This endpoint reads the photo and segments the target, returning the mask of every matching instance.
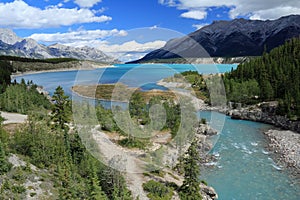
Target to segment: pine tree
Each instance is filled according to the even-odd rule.
[[[91,166],[92,169],[91,174],[91,190],[90,195],[91,193],[91,198],[89,199],[94,200],[106,200],[109,198],[107,198],[105,193],[103,191],[100,185],[100,182],[97,175],[94,164],[93,163],[92,161]]]
[[[68,133],[68,127],[66,123],[70,122],[71,110],[70,101],[68,96],[66,96],[62,87],[58,86],[56,89],[54,94],[52,98],[54,102],[54,104],[52,110],[52,119],[55,124],[55,128],[57,128],[63,130],[64,134],[64,142],[68,161],[70,162],[72,160],[71,155],[70,145],[70,141]]]
[[[66,123],[70,122],[71,109],[69,97],[65,95],[64,91],[61,86],[58,86],[56,89],[52,98],[54,102],[54,104],[52,110],[52,119],[56,124],[56,126],[64,130],[67,129]]]
[[[193,141],[187,152],[187,154],[185,158],[184,159],[184,173],[185,171],[183,184],[180,189],[180,198],[183,200],[200,200],[203,198],[202,197],[200,193],[200,184],[199,175],[200,177],[199,161],[200,157],[197,148],[197,141]]]

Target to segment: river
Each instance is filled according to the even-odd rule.
[[[213,163],[208,163],[209,166],[202,169],[201,179],[205,180],[216,189],[220,200],[245,200],[259,199],[263,200],[280,199],[296,200],[300,199],[300,188],[299,183],[295,183],[288,170],[283,168],[275,163],[271,154],[265,150],[267,143],[262,131],[272,128],[272,126],[260,123],[237,120],[233,120],[222,114],[210,112],[201,112],[199,117],[206,118],[213,128],[220,130],[219,138],[211,152],[217,157],[217,162]],[[23,77],[26,81],[31,80],[35,83],[42,86],[52,94],[57,86],[61,85],[69,96],[71,94],[70,88],[75,84],[80,83],[92,84],[95,83],[114,83],[119,81],[132,86],[141,86],[145,90],[159,87],[154,83],[161,79],[186,70],[195,70],[195,66],[185,65],[118,65],[112,68],[83,71],[50,72],[37,74],[30,74],[16,77],[18,82]],[[234,65],[220,65],[216,66],[208,65],[198,65],[196,68],[199,72],[207,74],[212,73],[223,73],[237,67]],[[211,114],[215,116],[211,122]],[[217,122],[225,122],[224,125]]]

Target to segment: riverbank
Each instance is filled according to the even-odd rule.
[[[138,197],[141,199],[149,199],[147,196],[147,192],[143,188],[143,184],[144,184],[151,180],[162,183],[167,186],[173,185],[174,189],[172,199],[175,200],[179,200],[179,196],[177,190],[183,183],[184,179],[183,175],[177,172],[176,167],[178,164],[179,156],[181,156],[179,149],[185,151],[186,152],[190,144],[186,144],[181,149],[177,147],[173,140],[167,144],[168,137],[163,137],[159,134],[150,139],[152,143],[146,151],[139,149],[132,149],[120,146],[115,142],[121,138],[113,133],[106,133],[100,130],[100,126],[98,125],[91,130],[92,136],[99,148],[99,152],[94,152],[94,156],[96,156],[100,153],[102,155],[103,161],[113,168],[118,170],[124,173],[127,184],[134,197]],[[195,136],[197,143],[197,147],[202,158],[212,147],[207,138],[218,133],[212,129],[208,125],[200,124],[198,128],[197,127]],[[214,188],[209,186],[204,183],[200,183],[200,192],[204,200],[215,200],[219,198]],[[148,161],[144,159],[148,156],[155,156],[155,153],[163,153],[163,156],[161,166],[157,168]],[[165,149],[164,153],[160,150]],[[151,171],[151,166],[154,167]]]
[[[300,134],[291,131],[281,130],[276,130],[272,129],[265,132],[263,133],[266,135],[269,142],[268,146],[268,150],[274,153],[277,161],[283,166],[291,170],[294,176],[300,181]]]
[[[296,120],[292,120],[288,118],[285,116],[281,116],[276,114],[277,102],[266,102],[262,103],[259,103],[259,104],[243,108],[235,109],[227,109],[226,114],[230,116],[234,119],[247,120],[258,122],[260,122],[273,125],[279,128],[286,130],[290,130],[295,132],[300,133],[300,121]]]

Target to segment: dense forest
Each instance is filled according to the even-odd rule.
[[[10,56],[0,55],[0,60],[5,61],[17,61],[30,63],[39,62],[46,63],[50,63],[54,64],[73,61],[78,61],[77,59],[71,58],[57,58],[41,59],[37,59],[22,57]]]
[[[253,59],[248,62],[239,65],[236,70],[234,70],[224,75],[224,81],[226,88],[227,97],[229,101],[238,102],[246,104],[250,104],[265,101],[277,100],[279,102],[279,106],[276,112],[281,115],[286,115],[290,117],[295,116],[300,116],[300,38],[295,38],[286,42],[285,44],[274,49],[269,53],[265,53],[260,57]]]
[[[8,62],[2,61],[0,60],[0,94],[5,91],[6,87],[11,83],[11,78],[10,76],[13,71],[12,67],[7,63]]]

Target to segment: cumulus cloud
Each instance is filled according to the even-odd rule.
[[[196,10],[190,10],[192,11],[185,12],[181,14],[181,17],[186,18],[188,18],[200,20],[206,18],[207,13],[206,11]]]
[[[74,0],[75,3],[81,7],[92,7],[102,1],[103,0]]]
[[[121,61],[126,62],[132,60],[136,60],[143,57],[144,56],[148,53],[156,49],[163,47],[166,43],[166,41],[159,40],[151,41],[153,42],[140,43],[134,40],[130,41],[120,44],[112,44],[106,41],[102,40],[82,40],[80,41],[76,41],[69,43],[64,43],[64,45],[78,47],[88,46],[96,48],[102,51],[106,54],[113,57],[118,59]]]
[[[95,40],[99,40],[112,36],[126,36],[127,32],[123,30],[120,30],[115,29],[111,30],[84,30],[72,31],[65,33],[44,34],[42,33],[38,34],[34,34],[28,37],[34,39],[40,42],[53,43],[62,43],[64,44],[68,43],[72,43],[74,47],[75,46],[86,46],[81,44],[90,44],[91,42],[95,42]]]
[[[113,44],[105,43],[101,44],[98,48],[105,52],[110,53],[129,53],[127,52],[136,53],[147,53],[153,50],[163,47],[166,43],[166,41],[158,40],[150,42],[143,43],[139,43],[134,40],[133,41],[129,41],[122,44]]]
[[[109,21],[113,18],[103,15],[97,17],[91,10],[84,8],[79,9],[77,8],[70,9],[64,8],[60,8],[57,6],[53,6],[43,9],[38,8],[30,6],[22,0],[15,0],[14,2],[6,3],[0,3],[0,25],[5,27],[16,28],[47,28],[52,27],[67,26],[80,23],[84,23],[101,22]]]
[[[228,7],[230,10],[228,14],[231,18],[235,18],[239,16],[248,17],[251,19],[274,19],[278,18],[282,16],[293,14],[300,14],[300,0],[284,0],[286,1],[278,0],[263,0],[265,1],[257,0],[222,0],[224,1],[216,0],[176,0],[178,1],[172,0],[159,0],[159,3],[169,6],[175,7],[180,10],[188,10],[184,13],[189,13],[189,12],[197,10],[201,12],[208,12],[210,7]]]
[[[139,43],[134,40],[130,41],[129,41],[122,44],[110,44],[106,42],[100,43],[98,47],[98,49],[99,49],[107,54],[116,58],[124,62],[132,60],[136,60],[141,58],[151,51],[163,47],[166,43],[166,41],[158,40],[150,42],[143,43]]]

